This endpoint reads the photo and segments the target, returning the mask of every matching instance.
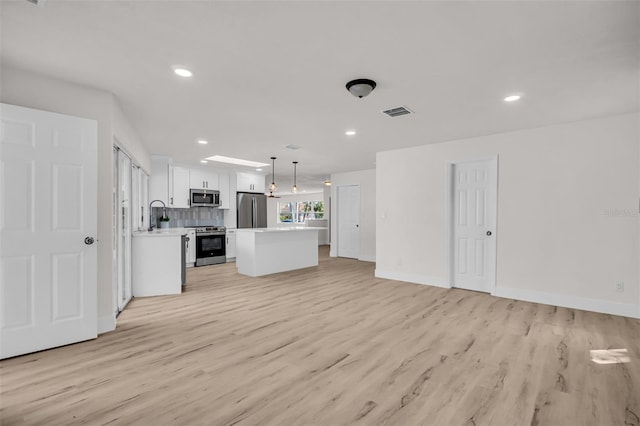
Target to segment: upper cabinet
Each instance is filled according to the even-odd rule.
[[[247,173],[238,172],[237,175],[237,192],[248,192],[265,193],[265,177],[262,175],[258,175]]]
[[[208,170],[192,168],[190,171],[190,176],[189,183],[191,189],[200,189],[219,190],[219,176],[214,172]]]
[[[230,209],[231,192],[230,176],[225,172],[219,174],[203,168],[179,166],[173,164],[172,160],[168,157],[152,156],[152,172],[149,182],[149,201],[160,200],[164,202],[167,208],[190,208],[190,189],[213,190],[220,190],[220,209]],[[245,192],[264,192],[264,177],[245,173],[249,179]]]
[[[169,186],[169,202],[168,207],[177,208],[190,208],[190,191],[189,187],[190,171],[188,168],[176,166],[170,166],[170,178],[171,182]]]
[[[224,209],[230,209],[230,179],[228,174],[220,174],[219,177],[220,204],[219,208]]]
[[[149,202],[156,200],[160,200],[169,208],[169,167],[171,163],[170,159],[166,157],[152,156],[151,173],[149,180]]]
[[[171,160],[167,157],[153,156],[151,175],[149,179],[149,202],[155,200],[159,200],[163,202],[167,208],[188,208],[190,196],[189,189],[189,169],[184,167],[174,166]]]

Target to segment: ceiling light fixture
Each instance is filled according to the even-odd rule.
[[[260,168],[256,168],[256,171],[260,172],[261,171],[264,169]]]
[[[215,155],[207,158],[206,159],[210,161],[220,162],[224,163],[257,168],[261,167],[268,166],[268,163],[264,163],[253,161],[223,156],[219,155]]]
[[[271,196],[273,196],[273,192],[277,191],[277,187],[275,183],[275,161],[276,157],[270,157],[272,161],[272,181],[270,186],[269,187],[270,192]]]
[[[350,81],[346,84],[346,88],[354,97],[362,98],[367,96],[374,90],[376,86],[376,82],[372,80],[368,79],[357,79]]]
[[[293,161],[294,169],[294,184],[292,188],[292,192],[295,193],[299,192],[298,191],[297,182],[297,166],[298,162],[297,161]]]
[[[326,180],[323,182],[325,186],[331,186],[331,184],[332,184],[330,180]]]
[[[178,75],[178,76],[185,77],[185,78],[192,77],[193,73],[189,70],[184,68],[175,68],[174,71],[174,73]]]
[[[203,139],[201,139],[197,141],[199,144],[204,145],[208,144],[208,141]]]
[[[511,95],[504,98],[505,103],[506,102],[513,102],[519,100],[521,97],[521,95]]]
[[[345,135],[349,136],[353,136],[356,135],[356,131],[354,130],[347,130],[345,133]]]
[[[200,160],[200,163],[205,164],[209,163],[208,162],[207,160]]]

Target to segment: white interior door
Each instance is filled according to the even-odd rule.
[[[496,226],[497,164],[496,159],[458,163],[453,165],[453,210],[453,286],[460,288],[485,292],[490,292],[495,288],[496,238],[495,232]]]
[[[97,125],[95,121],[4,104],[0,104],[0,324],[0,357],[5,358],[94,338],[97,334],[97,246],[94,242],[97,234]]]
[[[360,187],[356,185],[350,185],[348,186],[342,186],[338,187],[338,204],[337,208],[338,218],[338,248],[337,253],[339,257],[359,258],[360,252]]]

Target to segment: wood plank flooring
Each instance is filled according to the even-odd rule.
[[[323,246],[318,267],[257,278],[238,275],[233,263],[189,270],[186,291],[183,295],[134,299],[118,320],[117,330],[92,341],[1,361],[1,425],[27,424],[32,425],[108,424],[113,425],[440,425],[640,425],[640,321],[632,319],[491,297],[485,294],[455,289],[451,290],[374,278],[374,264],[330,257]],[[627,348],[631,362],[601,366],[590,361],[589,349]]]

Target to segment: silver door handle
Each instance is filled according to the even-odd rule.
[[[94,238],[90,237],[86,237],[84,240],[84,243],[87,245],[92,245],[94,242]]]

